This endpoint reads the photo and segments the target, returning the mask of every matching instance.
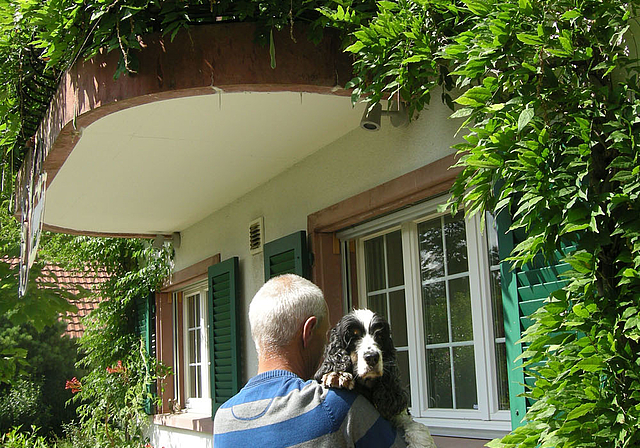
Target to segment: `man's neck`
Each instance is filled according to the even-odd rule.
[[[259,358],[258,370],[258,374],[274,370],[285,370],[295,374],[301,378],[307,380],[305,370],[303,367],[303,363],[296,359],[292,359],[286,356],[279,355],[263,356]]]

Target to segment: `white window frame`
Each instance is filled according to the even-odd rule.
[[[182,296],[182,327],[183,343],[181,348],[184,354],[183,359],[184,366],[180,366],[184,376],[184,384],[185,406],[188,411],[211,414],[210,374],[209,345],[208,304],[208,285],[206,281],[192,286],[184,290]],[[189,345],[188,330],[188,298],[197,294],[200,294],[200,320],[199,324],[201,331],[200,338],[201,376],[200,380],[202,392],[202,398],[189,397],[190,389],[189,361],[188,360]]]
[[[497,374],[495,364],[495,343],[491,297],[491,280],[486,236],[480,231],[480,219],[478,215],[465,219],[469,272],[469,280],[471,300],[478,406],[478,410],[440,409],[429,409],[427,403],[427,376],[420,278],[420,270],[414,267],[420,266],[417,227],[419,223],[439,217],[447,213],[438,210],[440,205],[446,202],[447,196],[436,198],[345,230],[338,233],[344,253],[348,254],[349,241],[355,240],[357,255],[358,302],[361,308],[368,302],[365,282],[364,241],[401,229],[402,240],[409,353],[412,413],[421,422],[427,424],[435,435],[489,438],[502,436],[511,430],[510,411],[498,409]],[[348,276],[349,263],[343,257],[343,279]],[[349,303],[348,288],[344,288],[345,302]]]
[[[182,367],[180,364],[180,358],[179,354],[180,350],[178,346],[181,329],[178,324],[179,305],[180,307],[182,303],[180,292],[174,292],[172,295],[173,320],[172,324],[172,337],[174,376],[173,388],[174,394],[174,398],[178,403],[182,402],[181,392],[178,379],[182,377]]]

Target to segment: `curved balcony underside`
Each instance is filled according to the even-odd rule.
[[[341,52],[338,38],[328,34],[318,46],[311,43],[300,33],[293,42],[288,31],[275,34],[276,68],[272,70],[269,49],[256,44],[252,24],[220,24],[196,27],[177,35],[174,41],[155,35],[142,39],[138,73],[113,80],[113,76],[119,55],[116,51],[76,63],[65,75],[38,135],[47,150],[44,166],[48,185],[44,221],[47,228],[66,232],[99,235],[147,235],[180,231],[273,178],[306,157],[357,127],[363,109],[351,107],[349,92],[340,87],[350,79],[350,60]]]

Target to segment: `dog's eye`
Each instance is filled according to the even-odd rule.
[[[351,336],[354,337],[360,337],[361,335],[362,334],[360,329],[359,329],[356,328],[351,330]]]
[[[374,338],[378,340],[383,339],[386,337],[387,333],[386,329],[383,327],[382,327],[374,330],[373,334]]]

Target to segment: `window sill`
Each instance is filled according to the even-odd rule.
[[[438,448],[484,448],[485,444],[491,440],[483,439],[455,438],[451,437],[442,437],[434,436],[433,438]]]
[[[415,418],[415,420],[426,425],[429,429],[432,435],[448,437],[455,437],[487,439],[492,439],[502,437],[511,431],[511,423],[508,421],[489,421],[461,419],[457,420],[451,419],[427,418]]]
[[[187,430],[212,434],[213,432],[213,421],[211,417],[211,414],[190,412],[182,412],[184,413],[170,414],[157,414],[153,416],[153,424],[158,425]]]

